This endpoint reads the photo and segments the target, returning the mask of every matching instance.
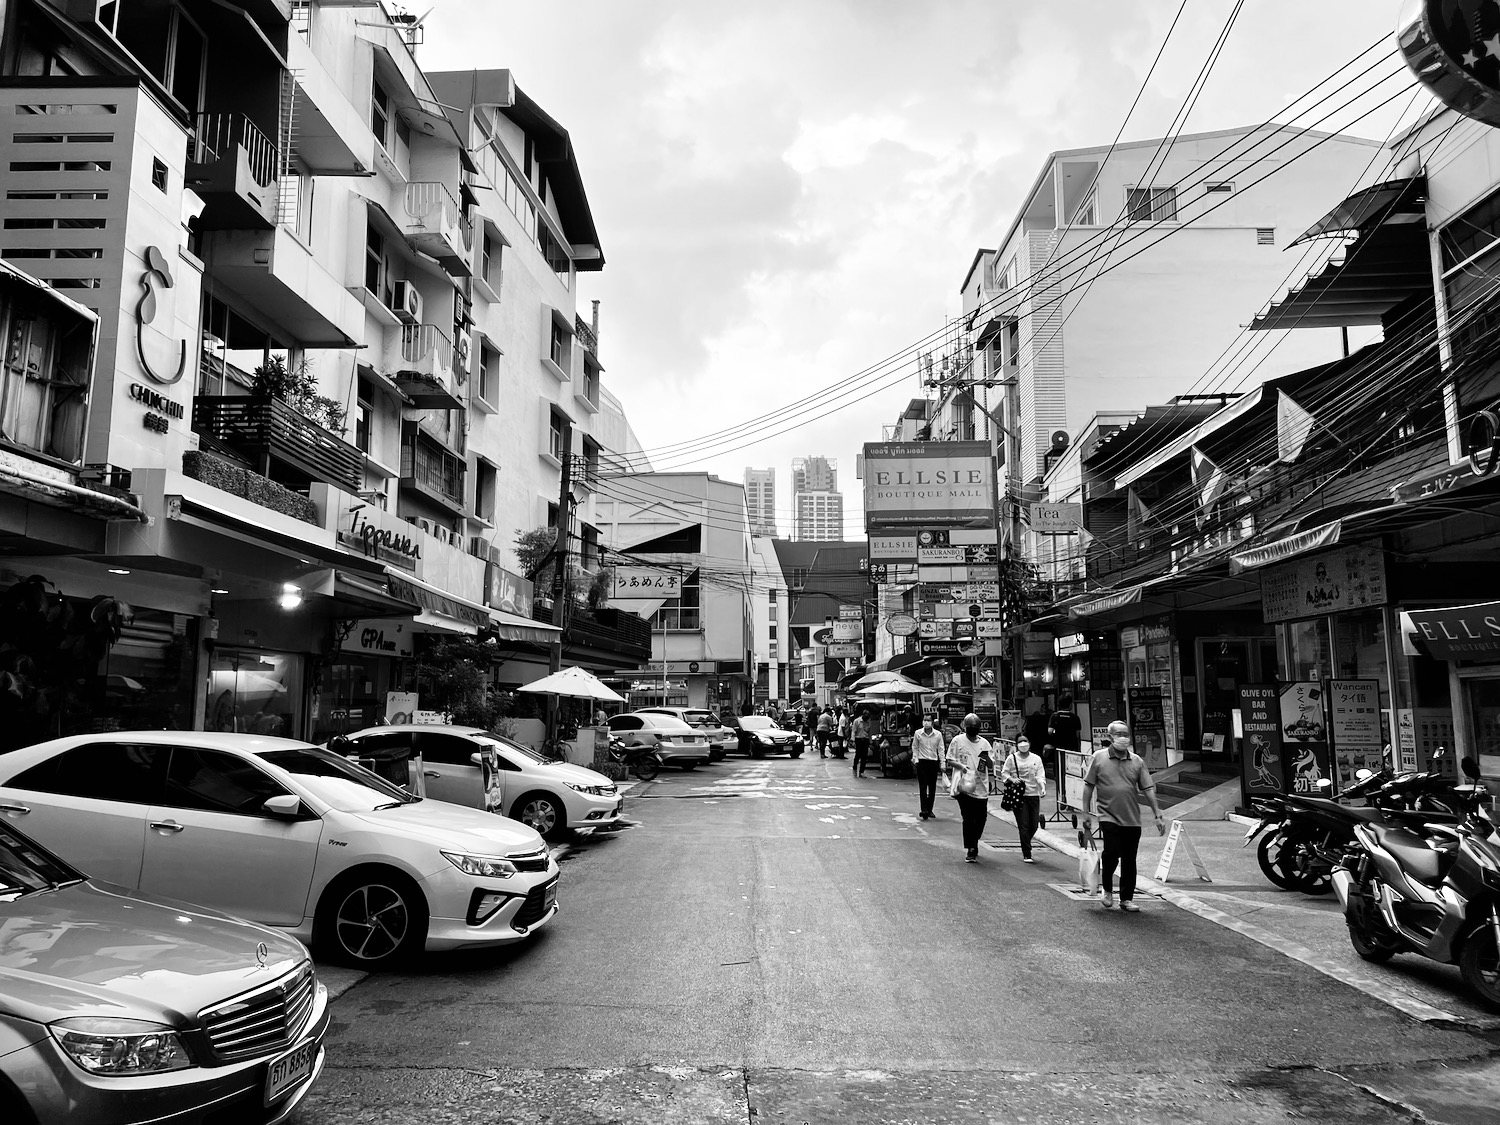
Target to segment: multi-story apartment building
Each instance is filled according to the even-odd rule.
[[[571,512],[570,555],[598,568],[587,502],[600,451],[583,419],[602,412],[612,433],[630,435],[618,408],[604,412],[595,327],[575,314],[576,271],[603,264],[582,184],[564,132],[498,72],[464,73],[461,94],[438,89],[415,61],[413,24],[378,5],[96,5],[75,0],[21,0],[6,6],[0,55],[0,185],[7,201],[0,255],[70,297],[97,319],[49,345],[40,327],[31,335],[37,371],[65,364],[4,440],[7,457],[23,433],[53,504],[114,519],[88,550],[77,530],[24,537],[0,576],[0,590],[36,572],[64,599],[112,598],[132,608],[99,681],[131,686],[69,713],[64,723],[135,714],[139,723],[323,736],[381,715],[388,691],[414,685],[412,658],[434,636],[494,637],[510,684],[544,672],[560,641],[613,665],[647,654],[643,629],[602,625],[583,643],[551,626],[516,567],[514,535],[545,524],[562,499]],[[80,359],[85,335],[95,342],[92,366]],[[575,487],[562,488],[565,451]]]
[[[949,358],[948,396],[963,393],[962,382],[1016,380],[1008,407],[1015,415],[1019,481],[1023,485],[1039,474],[1055,433],[1074,434],[1094,413],[1133,409],[1186,392],[1232,349],[1243,327],[1287,278],[1286,247],[1318,217],[1318,200],[1346,191],[1383,158],[1378,141],[1274,126],[1254,126],[1221,131],[1054,152],[1044,163],[1030,191],[994,248],[978,250],[960,286],[966,325],[974,331]],[[1255,381],[1341,356],[1347,341],[1330,326],[1262,341]],[[970,405],[976,437],[983,437],[986,413]],[[934,417],[944,417],[949,399],[943,400]],[[987,406],[1001,407],[998,389]],[[971,367],[969,345],[980,353]]]
[[[749,575],[755,645],[754,700],[758,705],[774,701],[784,705],[798,697],[791,675],[791,658],[794,651],[789,617],[790,607],[789,594],[772,537],[756,535],[752,537]]]
[[[821,456],[794,458],[792,465],[792,503],[793,539],[800,541],[833,541],[843,539],[843,500],[837,486],[837,461]]]
[[[775,538],[778,533],[775,506],[775,468],[759,469],[747,467],[744,476],[747,507],[753,535]]]
[[[795,457],[792,462],[792,495],[806,491],[836,491],[838,487],[837,478],[837,461],[821,456]]]

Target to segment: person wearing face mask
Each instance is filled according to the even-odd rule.
[[[1024,735],[1016,741],[1014,752],[1007,756],[1002,772],[1003,780],[1019,780],[1025,784],[1025,794],[1014,811],[1024,862],[1033,863],[1032,842],[1039,825],[1041,799],[1045,792],[1045,775],[1041,757],[1032,751],[1030,742]]]
[[[962,819],[966,863],[978,863],[978,845],[987,817],[990,780],[993,769],[991,744],[980,735],[980,724],[977,715],[970,713],[964,717],[961,733],[953,738],[947,749],[946,764],[950,772],[950,791],[959,803]]]
[[[1110,747],[1095,752],[1085,775],[1082,803],[1090,829],[1097,823],[1103,838],[1101,869],[1104,907],[1113,908],[1112,880],[1117,865],[1120,873],[1120,908],[1126,912],[1138,912],[1134,900],[1137,855],[1142,833],[1139,799],[1144,798],[1153,811],[1158,835],[1165,834],[1165,825],[1152,778],[1142,759],[1132,751],[1128,725],[1117,720],[1108,727]]]
[[[924,718],[922,728],[913,736],[911,753],[919,790],[919,819],[928,819],[936,817],[933,808],[937,779],[941,766],[945,747],[942,733],[935,729],[933,715],[927,714]]]

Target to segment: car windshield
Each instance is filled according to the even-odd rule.
[[[740,719],[740,724],[743,729],[750,730],[765,730],[778,729],[776,724],[770,718],[763,716],[745,716]]]
[[[30,841],[0,825],[0,902],[40,891],[51,890],[61,885],[80,881],[84,877],[59,859]]]
[[[297,782],[338,811],[349,812],[369,811],[417,802],[418,798],[373,773],[337,755],[321,749],[310,747],[305,749],[277,750],[260,755],[261,761],[286,771]]]

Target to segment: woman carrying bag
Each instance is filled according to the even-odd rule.
[[[993,774],[991,743],[980,735],[980,725],[977,715],[971,713],[964,718],[962,732],[953,738],[947,750],[945,764],[950,773],[950,793],[958,802],[961,812],[966,863],[978,863],[978,846],[987,816],[988,802]]]
[[[1039,825],[1041,799],[1045,792],[1045,774],[1041,757],[1032,752],[1029,740],[1024,735],[1016,741],[1014,751],[1007,756],[1002,771],[1005,791],[1002,795],[1002,808],[1014,813],[1025,863],[1034,863],[1032,856],[1032,842]]]

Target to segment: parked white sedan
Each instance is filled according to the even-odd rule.
[[[378,756],[388,754],[421,755],[426,794],[439,800],[497,812],[528,825],[550,841],[563,837],[570,829],[609,828],[619,823],[624,802],[614,782],[604,775],[575,764],[552,761],[523,746],[477,727],[438,725],[372,727],[337,739],[336,752]]]
[[[558,868],[538,834],[528,827],[469,808],[416,797],[337,755],[294,740],[240,734],[151,731],[74,736],[0,755],[0,816],[97,878],[147,893],[185,900],[285,930],[347,963],[367,968],[385,965],[417,951],[518,942],[555,917]]]

